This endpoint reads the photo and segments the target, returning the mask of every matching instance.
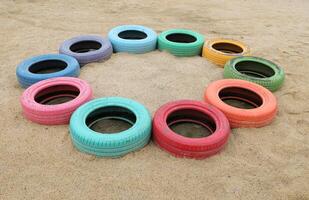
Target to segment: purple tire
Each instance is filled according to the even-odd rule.
[[[102,37],[98,35],[81,35],[64,41],[60,46],[59,51],[60,54],[65,54],[73,57],[76,58],[81,66],[87,64],[87,63],[96,62],[110,58],[113,52],[113,49],[111,44],[109,40]]]

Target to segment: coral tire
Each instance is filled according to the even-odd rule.
[[[277,101],[275,96],[267,89],[257,84],[243,80],[233,79],[224,79],[213,82],[206,88],[204,96],[205,101],[221,110],[226,116],[229,120],[230,124],[232,128],[241,127],[261,127],[270,124],[273,120],[276,115],[277,111]],[[232,106],[226,103],[220,98],[220,94],[223,94],[222,91],[226,91],[227,97],[237,99],[248,102],[256,101],[260,102],[259,105],[252,109],[245,109]],[[253,96],[255,100],[249,100],[249,96]],[[249,95],[245,93],[250,92]]]

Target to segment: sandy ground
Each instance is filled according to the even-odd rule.
[[[0,4],[0,53],[1,67],[0,82],[1,86],[0,111],[0,199],[295,199],[302,200],[309,199],[309,142],[308,138],[309,124],[308,54],[309,50],[309,1],[303,0],[288,1],[284,0],[251,1],[239,0],[194,0],[190,1],[176,0],[165,2],[146,0],[118,1],[76,1],[2,0]],[[220,154],[201,161],[174,158],[151,143],[143,149],[119,159],[104,159],[79,153],[72,146],[68,131],[68,126],[48,126],[38,125],[24,119],[18,100],[23,91],[18,85],[15,75],[17,63],[30,56],[47,53],[56,53],[59,45],[62,41],[73,36],[89,33],[106,35],[111,28],[122,24],[139,24],[151,27],[158,32],[171,28],[186,28],[195,30],[203,34],[208,38],[225,37],[242,40],[250,46],[253,54],[272,60],[282,66],[286,72],[286,80],[283,87],[275,93],[279,103],[279,112],[275,121],[269,126],[257,129],[234,129],[227,146]],[[185,58],[177,58],[166,53],[155,51],[144,55],[115,54],[107,62],[90,64],[82,69],[80,78],[87,80],[93,88],[95,97],[120,96],[131,98],[143,103],[153,113],[161,105],[168,101],[180,99],[190,99],[201,100],[204,89],[212,80],[222,79],[222,70],[201,57]]]

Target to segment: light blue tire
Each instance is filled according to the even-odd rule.
[[[108,37],[112,44],[113,48],[115,52],[122,52],[135,53],[139,54],[146,53],[152,51],[156,49],[157,41],[157,34],[151,29],[143,26],[137,25],[121,25],[123,26],[118,26],[114,28],[108,33]]]
[[[119,157],[144,147],[149,141],[151,134],[151,116],[147,109],[139,103],[129,99],[118,97],[109,97],[105,98],[101,98],[90,101],[78,108],[71,117],[70,122],[70,131],[73,144],[78,150],[85,153],[103,157]],[[87,117],[95,111],[101,108],[105,108],[108,107],[119,107],[124,108],[132,112],[135,116],[135,122],[130,121],[129,119],[118,117],[123,120],[127,121],[133,125],[130,128],[121,132],[112,134],[103,133],[99,133],[89,128],[86,123]],[[109,117],[112,118],[118,118],[116,117]]]
[[[58,77],[78,77],[80,73],[80,66],[77,60],[73,57],[67,55],[61,54],[44,54],[46,55],[41,55],[33,57],[26,59],[19,64],[16,70],[16,75],[19,83],[21,87],[26,88],[35,83],[46,79]],[[38,73],[39,71],[53,69],[57,67],[59,71],[48,73]]]

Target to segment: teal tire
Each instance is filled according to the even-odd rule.
[[[151,116],[147,109],[139,103],[129,99],[118,97],[109,97],[107,98],[101,98],[93,100],[79,107],[73,114],[70,120],[70,132],[73,145],[80,151],[85,153],[103,157],[121,157],[133,151],[143,148],[149,141],[151,134]],[[93,124],[102,119],[116,119],[124,121],[132,125],[129,129],[113,134],[97,132],[90,128]]]
[[[176,56],[182,57],[186,57],[200,55],[201,53],[204,42],[204,36],[196,32],[190,30],[182,29],[173,29],[162,32],[158,37],[158,49],[162,51],[167,51],[172,54]]]
[[[262,58],[250,56],[244,56],[242,57],[237,57],[230,60],[225,64],[224,69],[224,78],[240,79],[249,81],[260,85],[272,91],[276,91],[281,87],[283,83],[285,78],[285,74],[282,68],[270,61]]]

